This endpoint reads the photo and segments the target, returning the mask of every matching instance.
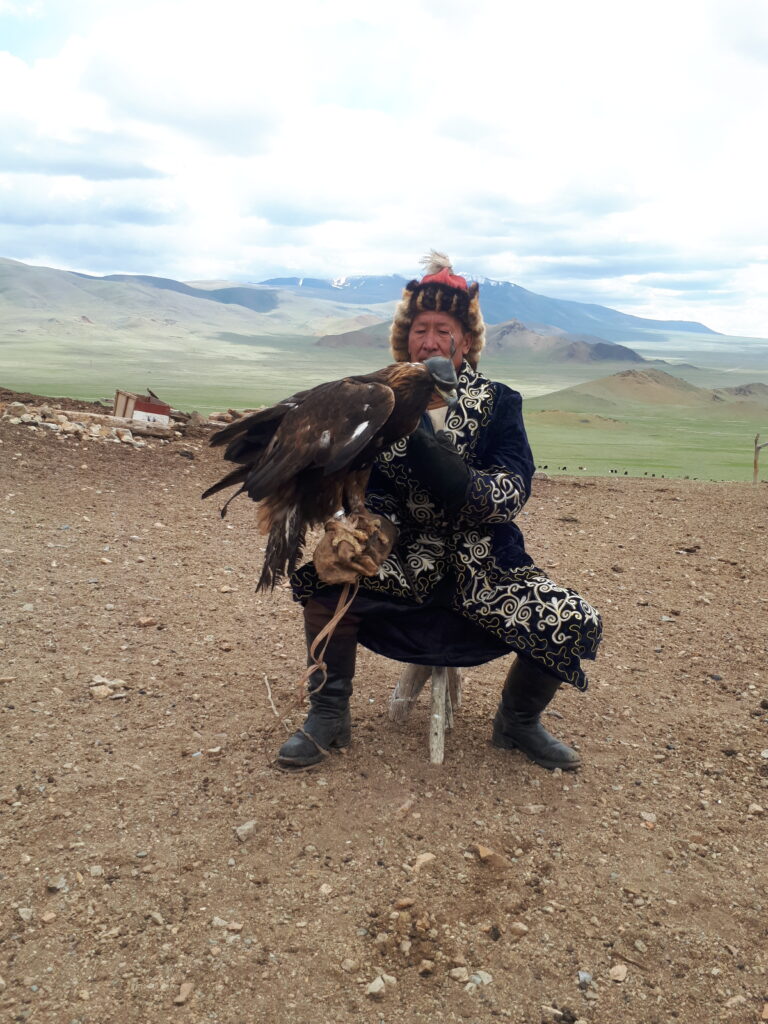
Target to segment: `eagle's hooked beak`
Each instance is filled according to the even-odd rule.
[[[441,385],[436,386],[436,390],[445,401],[449,409],[451,410],[458,404],[458,395],[455,387],[449,388],[443,388]]]
[[[429,370],[436,390],[451,410],[458,402],[457,386],[458,381],[453,363],[445,357],[433,356],[423,361],[425,365]]]

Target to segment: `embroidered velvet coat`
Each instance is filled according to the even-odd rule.
[[[555,583],[534,566],[515,521],[530,494],[534,465],[523,422],[521,395],[502,384],[490,380],[464,363],[459,374],[459,402],[446,418],[445,429],[471,469],[465,505],[450,518],[423,487],[409,466],[406,440],[402,440],[377,458],[365,498],[369,510],[391,518],[401,530],[396,552],[382,565],[378,576],[361,580],[361,594],[428,607],[447,577],[452,584],[445,606],[452,608],[453,630],[462,626],[456,615],[466,622],[473,637],[487,635],[489,659],[514,651],[529,656],[563,680],[584,689],[587,684],[579,659],[594,658],[602,634],[599,614],[575,592]],[[301,567],[292,578],[295,597],[303,601],[324,588],[311,563]]]

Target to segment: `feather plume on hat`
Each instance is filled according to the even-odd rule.
[[[419,260],[419,264],[425,269],[425,276],[435,275],[446,269],[452,273],[452,268],[450,259],[446,254],[439,252],[432,248],[428,253]]]
[[[465,278],[454,274],[450,259],[446,254],[433,249],[419,261],[426,271],[420,282],[414,279],[405,286],[402,298],[396,309],[390,333],[390,346],[396,362],[409,360],[408,337],[413,320],[419,312],[434,311],[446,313],[458,320],[472,339],[465,358],[475,370],[485,341],[485,327],[479,303],[479,285],[475,282],[468,284]]]

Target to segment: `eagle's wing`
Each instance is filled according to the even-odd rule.
[[[300,393],[280,402],[275,405],[243,417],[216,432],[211,438],[209,443],[213,448],[227,444],[225,459],[232,462],[249,462],[265,449],[285,415],[293,409],[303,400],[305,393]]]
[[[394,391],[384,384],[345,378],[313,389],[304,395],[304,399],[286,413],[262,457],[247,477],[246,488],[253,500],[261,500],[304,469],[321,467],[326,475],[342,470],[360,453],[389,418],[395,403]]]

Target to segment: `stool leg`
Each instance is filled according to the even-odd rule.
[[[448,668],[448,683],[451,702],[454,709],[457,710],[461,707],[462,699],[462,674],[460,668]]]
[[[448,675],[446,667],[432,667],[432,690],[429,745],[430,751],[430,761],[434,764],[442,764],[444,760],[444,749],[446,718],[446,706],[448,698]]]
[[[391,697],[388,712],[390,720],[401,724],[405,722],[414,703],[430,675],[430,670],[429,666],[413,665],[408,665],[404,670]]]

